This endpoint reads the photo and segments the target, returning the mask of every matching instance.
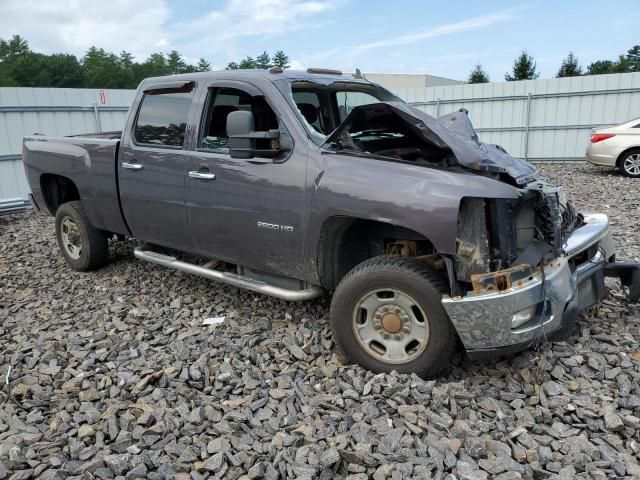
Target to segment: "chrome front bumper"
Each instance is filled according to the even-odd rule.
[[[504,291],[480,294],[470,293],[463,297],[443,298],[442,303],[467,351],[471,356],[522,350],[567,328],[579,311],[601,300],[605,292],[604,285],[605,267],[614,255],[614,246],[608,227],[608,217],[601,214],[585,215],[585,224],[570,235],[563,246],[563,255],[544,266],[544,274],[539,270],[523,282]],[[513,314],[536,305],[536,314],[528,321],[517,328],[512,328]],[[579,262],[575,257],[586,251],[593,252],[590,259],[581,254]]]

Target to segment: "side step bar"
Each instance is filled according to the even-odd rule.
[[[147,245],[135,247],[134,252],[135,257],[142,260],[161,265],[191,274],[197,275],[205,278],[278,298],[289,301],[304,301],[319,297],[323,294],[323,290],[318,287],[310,285],[308,288],[300,290],[293,290],[271,285],[259,280],[229,272],[223,272],[207,268],[178,260],[174,257],[156,252],[148,249]]]

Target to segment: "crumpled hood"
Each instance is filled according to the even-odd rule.
[[[344,120],[326,139],[325,146],[349,136],[350,126],[367,118],[382,114],[393,113],[401,120],[407,123],[412,130],[427,141],[441,148],[448,148],[452,151],[460,165],[474,170],[508,174],[520,185],[528,183],[534,178],[536,170],[534,166],[523,160],[510,155],[500,146],[480,142],[468,116],[468,112],[463,109],[443,116],[436,119],[412,106],[402,102],[381,102],[372,104],[355,107]]]

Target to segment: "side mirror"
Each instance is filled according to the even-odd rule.
[[[228,114],[227,119],[226,127],[228,138],[229,153],[232,158],[247,159],[251,159],[255,157],[276,157],[282,150],[280,147],[280,131],[276,129],[265,131],[255,131],[253,112],[247,111],[235,111]]]

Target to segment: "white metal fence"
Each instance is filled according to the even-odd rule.
[[[539,80],[468,85],[459,85],[397,90],[397,95],[433,116],[438,116],[465,107],[483,142],[499,144],[513,155],[533,161],[558,160],[583,160],[591,129],[616,124],[640,117],[640,73],[619,74]]]
[[[16,88],[2,87],[0,91],[0,211],[10,211],[20,209],[27,205],[28,186],[21,161],[21,146],[23,136],[38,133],[60,136],[101,131],[122,130],[129,106],[136,92],[132,90],[110,90],[47,88]]]
[[[430,114],[436,116],[465,107],[483,141],[501,145],[513,155],[535,161],[548,160],[582,160],[591,129],[623,122],[640,116],[640,73],[469,85],[455,85],[397,90],[397,95]],[[53,88],[0,88],[0,210],[24,207],[29,191],[20,157],[22,136],[37,133],[51,135],[65,135],[122,129],[135,92],[131,90],[58,89]]]

